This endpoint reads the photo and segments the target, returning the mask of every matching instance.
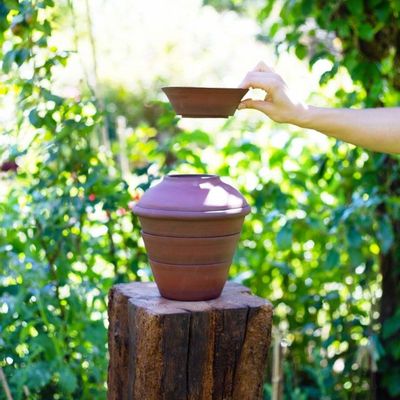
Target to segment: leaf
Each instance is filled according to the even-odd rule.
[[[52,35],[51,34],[51,26],[48,20],[45,20],[42,25],[38,26],[37,29],[42,31],[42,32],[48,36]]]
[[[358,16],[362,15],[363,11],[364,11],[363,0],[347,0],[345,3],[348,9],[351,13],[356,15]]]
[[[36,109],[32,109],[29,114],[29,120],[32,125],[37,128],[40,128],[43,124],[42,118],[38,115],[38,113]]]
[[[262,8],[259,12],[257,16],[257,19],[261,22],[262,22],[267,18],[268,18],[273,8],[275,2],[273,0],[269,0],[266,2],[266,6]]]
[[[323,59],[327,59],[329,55],[329,53],[325,50],[321,51],[319,51],[315,53],[311,57],[309,63],[311,67],[319,60]]]
[[[307,56],[308,52],[306,45],[298,44],[295,49],[295,53],[297,57],[301,60],[302,60]]]
[[[340,256],[338,252],[334,249],[330,249],[328,253],[326,259],[325,266],[327,269],[331,269],[335,267],[339,266]]]
[[[358,266],[364,262],[364,258],[359,248],[354,247],[350,247],[348,251],[349,260],[350,264],[352,267],[356,267]]]
[[[52,93],[48,90],[46,89],[42,89],[42,92],[44,97],[47,101],[51,101],[55,102],[58,106],[62,104],[64,100],[63,98]]]
[[[382,2],[379,6],[375,8],[375,13],[378,18],[379,21],[382,22],[386,22],[391,14],[390,6],[386,2]]]
[[[378,228],[377,235],[382,253],[385,254],[389,251],[393,244],[394,240],[394,234],[392,224],[390,218],[386,215],[384,215],[383,218],[378,221]]]
[[[347,233],[347,239],[351,247],[356,248],[360,247],[362,243],[362,239],[361,235],[353,224],[348,228]]]
[[[303,0],[301,6],[301,10],[303,14],[304,15],[308,16],[311,12],[313,7],[313,0]]]
[[[284,151],[280,150],[276,150],[273,154],[268,160],[270,167],[279,166],[283,163],[284,158],[288,157],[287,156],[287,153]]]
[[[393,346],[391,346],[391,353],[395,359],[400,361],[400,346],[399,346],[397,341],[395,337],[394,340],[392,342]]]
[[[282,250],[285,250],[290,248],[292,244],[292,228],[291,224],[287,222],[281,229],[278,233],[276,239],[278,247]]]
[[[18,10],[20,6],[18,0],[3,0],[5,6],[9,9],[13,9]]]
[[[272,38],[274,37],[279,30],[280,28],[280,24],[277,22],[276,22],[272,24],[268,32],[269,37]]]
[[[40,47],[46,47],[47,45],[47,39],[46,35],[44,35],[36,41],[36,44]]]
[[[59,383],[60,387],[64,392],[69,393],[73,393],[77,387],[77,379],[71,368],[67,366],[64,366],[60,369],[59,374],[60,372]]]
[[[346,38],[350,36],[350,28],[347,22],[348,21],[342,20],[340,22],[338,21],[337,20],[338,24],[337,30],[340,38]]]
[[[15,59],[15,56],[16,54],[14,50],[10,50],[4,55],[3,60],[2,68],[4,73],[8,73],[10,70]]]
[[[361,38],[367,41],[371,41],[374,37],[374,31],[373,27],[369,24],[368,23],[364,23],[359,26],[358,31],[360,38]]]
[[[106,332],[103,325],[102,321],[93,321],[90,326],[87,326],[84,331],[85,337],[92,343],[98,346],[102,346],[106,339]]]
[[[51,378],[51,372],[48,364],[44,362],[35,362],[37,363],[32,363],[21,369],[16,372],[12,378],[12,382],[18,383],[22,382],[27,385],[30,389],[37,390],[47,385]]]
[[[190,132],[183,132],[181,133],[175,137],[175,141],[179,142],[183,145],[187,145],[193,143],[206,146],[211,144],[210,135],[205,132],[199,129],[197,129]]]
[[[338,62],[335,62],[330,70],[327,71],[322,74],[320,78],[319,83],[322,85],[326,84],[327,82],[335,76],[338,71],[339,66]]]
[[[19,67],[20,66],[29,58],[30,53],[29,49],[25,48],[23,48],[17,51],[16,50],[15,61]]]

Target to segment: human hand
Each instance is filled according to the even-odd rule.
[[[239,105],[238,109],[255,109],[261,111],[274,121],[284,123],[290,123],[301,126],[306,118],[308,107],[296,98],[289,90],[281,76],[276,73],[273,69],[262,62],[259,62],[253,71],[248,73],[240,85],[241,88],[256,88],[264,90],[266,93],[264,100],[245,99]]]

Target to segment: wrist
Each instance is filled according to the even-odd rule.
[[[290,122],[291,123],[299,127],[304,128],[311,128],[312,124],[312,120],[313,121],[315,117],[315,113],[317,112],[317,107],[310,106],[305,104],[301,104]]]

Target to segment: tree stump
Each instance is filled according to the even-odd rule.
[[[114,285],[109,294],[109,337],[108,400],[136,399],[141,400],[192,400],[221,399],[254,400],[262,398],[262,386],[271,336],[272,316],[272,306],[268,301],[252,295],[247,287],[231,282],[226,283],[222,296],[214,300],[194,302],[183,302],[168,300],[161,297],[154,283],[134,283]]]

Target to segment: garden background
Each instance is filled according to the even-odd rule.
[[[400,106],[400,3],[396,0],[352,0],[346,1],[294,0],[170,0],[98,0],[1,0],[0,9],[1,76],[0,85],[0,360],[2,389],[8,383],[13,399],[104,399],[106,395],[107,351],[107,291],[117,282],[152,280],[137,222],[130,209],[150,184],[171,171],[218,173],[244,193],[253,210],[244,224],[242,239],[231,269],[231,278],[250,287],[257,294],[271,300],[275,307],[274,342],[279,344],[284,399],[400,399],[400,157],[368,152],[309,131],[275,124],[257,112],[241,111],[228,120],[182,120],[175,116],[160,89],[163,85],[237,86],[247,71],[261,59],[274,66],[301,98],[317,106]],[[271,398],[271,368],[266,373],[265,398]],[[0,399],[7,399],[4,389],[0,390]]]

